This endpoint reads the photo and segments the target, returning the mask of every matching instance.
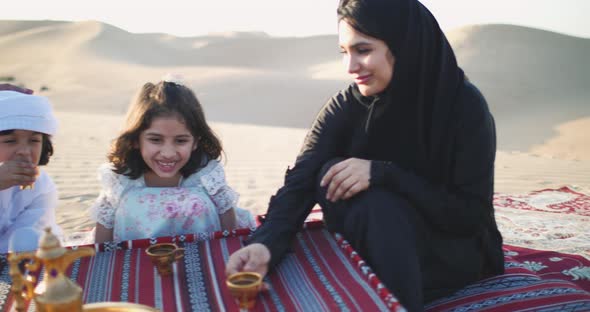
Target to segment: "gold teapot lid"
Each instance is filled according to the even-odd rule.
[[[46,260],[54,259],[60,257],[65,254],[66,250],[61,244],[58,238],[51,232],[51,227],[45,228],[45,233],[41,237],[39,241],[39,247],[36,253],[36,257],[40,259],[48,259]]]

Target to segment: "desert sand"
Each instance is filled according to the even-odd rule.
[[[86,212],[101,190],[95,169],[105,161],[110,143],[122,125],[124,112],[135,91],[146,81],[157,81],[168,72],[181,73],[203,103],[208,119],[223,141],[226,155],[224,161],[228,182],[241,195],[239,204],[256,214],[265,213],[269,198],[281,185],[285,170],[294,160],[314,116],[329,97],[347,84],[348,80],[339,60],[336,35],[304,38],[273,38],[261,33],[237,33],[215,36],[179,38],[164,34],[135,34],[98,22],[0,21],[0,78],[35,89],[37,94],[48,96],[55,106],[60,123],[59,133],[54,139],[56,152],[46,169],[59,187],[60,194],[57,218],[67,235],[93,227]],[[535,190],[569,185],[576,190],[589,193],[590,187],[590,109],[589,100],[590,63],[585,60],[590,53],[590,40],[528,28],[506,25],[479,25],[450,31],[447,35],[466,74],[482,90],[496,119],[498,134],[495,191],[502,193],[525,193]]]

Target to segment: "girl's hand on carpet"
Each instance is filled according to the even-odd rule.
[[[341,199],[345,200],[350,198],[362,191],[368,189],[370,182],[370,172],[371,164],[370,160],[355,158],[350,158],[333,165],[323,177],[320,185],[323,187],[328,185],[328,189],[326,195],[326,199],[330,201],[335,202]]]
[[[267,273],[271,255],[269,250],[265,245],[258,243],[254,243],[238,250],[231,255],[226,265],[226,275],[228,276],[235,273],[244,271],[251,272],[255,272],[261,274],[263,278]]]

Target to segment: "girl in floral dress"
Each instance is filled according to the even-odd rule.
[[[91,209],[91,216],[96,222],[95,242],[115,241],[217,231],[254,226],[253,218],[248,211],[237,208],[238,194],[226,184],[224,171],[219,161],[222,151],[221,143],[206,122],[203,110],[193,91],[178,82],[165,80],[156,84],[146,83],[141,89],[129,108],[124,129],[114,142],[108,157],[109,163],[99,167],[99,176],[102,186],[102,191]]]

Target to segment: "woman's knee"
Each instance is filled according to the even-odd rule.
[[[403,197],[385,188],[381,187],[368,187],[370,188],[358,194],[350,200],[357,202],[355,203],[358,205],[364,206],[368,208],[375,207],[375,209],[368,209],[370,210],[374,210],[377,212],[388,212],[398,210],[391,208],[398,207],[400,208],[398,209],[407,210],[410,205],[408,201]]]
[[[375,226],[379,226],[382,222],[383,226],[392,227],[407,226],[414,223],[414,209],[408,201],[403,197],[389,190],[380,188],[371,188],[359,194],[351,199],[351,204],[357,207],[356,212],[356,216],[360,222],[367,222]]]

